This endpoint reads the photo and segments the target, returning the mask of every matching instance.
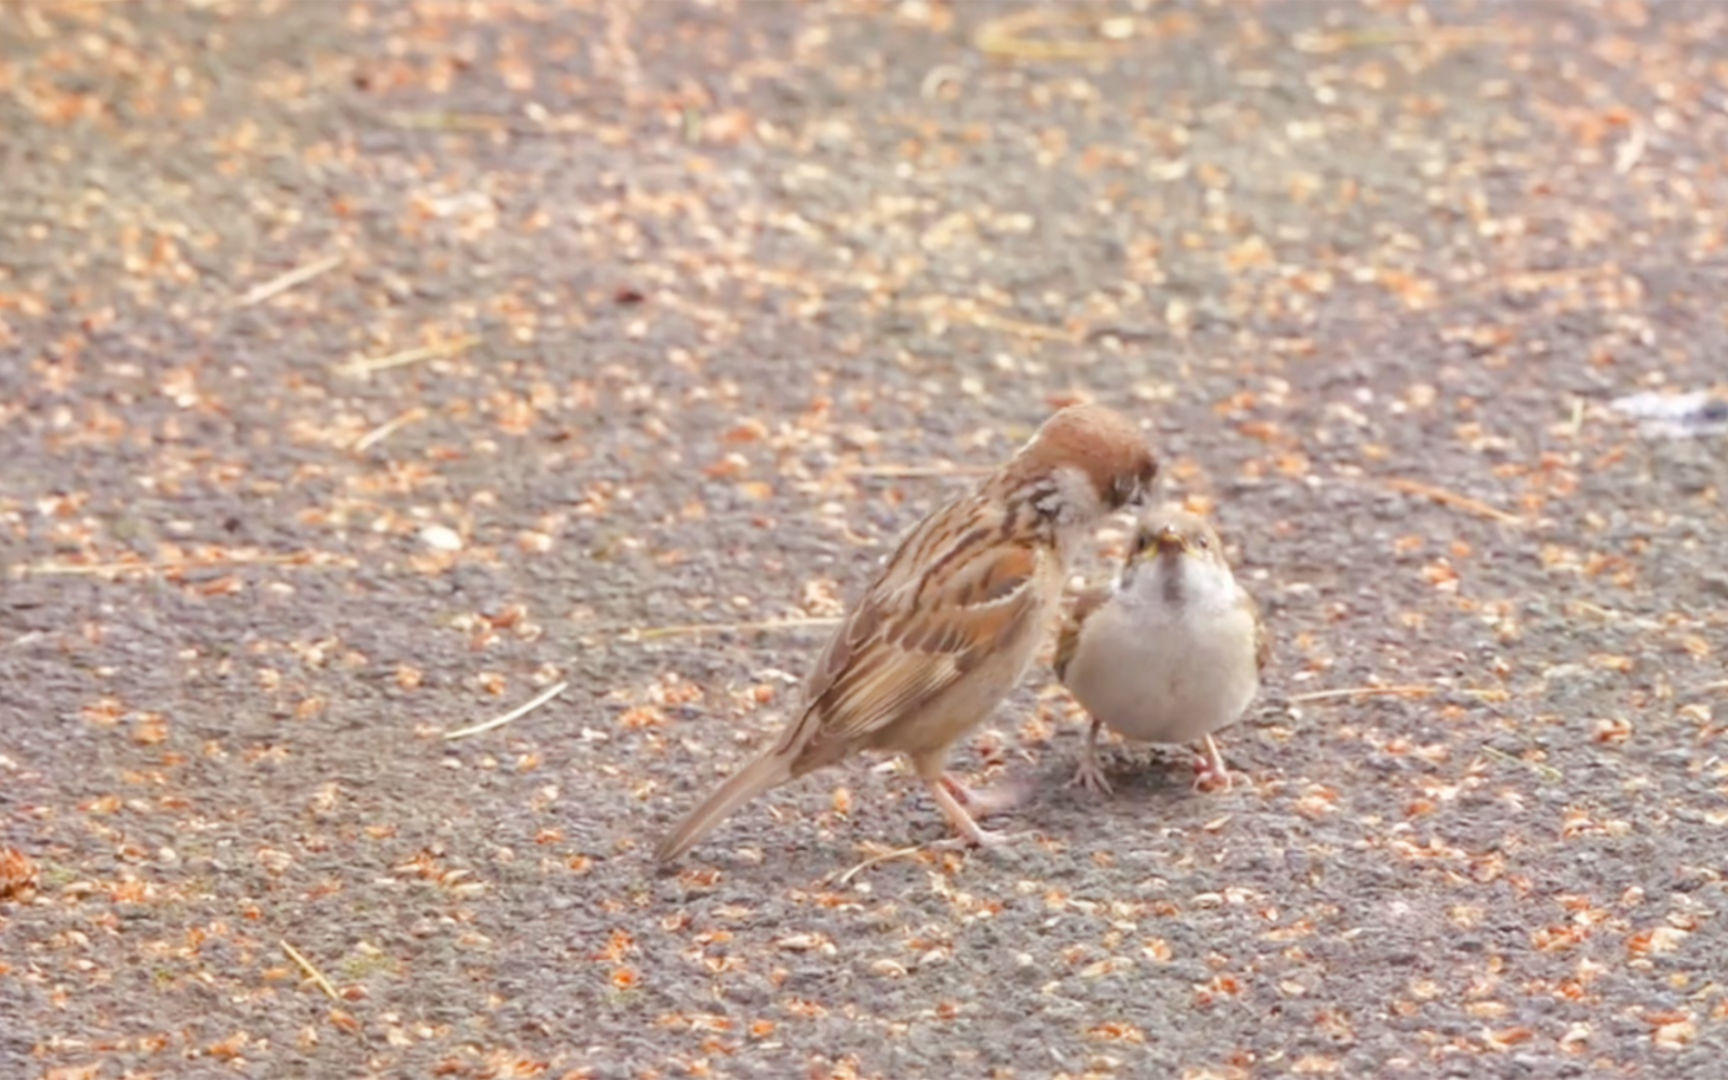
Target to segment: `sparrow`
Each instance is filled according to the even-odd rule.
[[[695,807],[657,848],[656,858],[667,862],[688,851],[737,808],[769,789],[843,760],[861,749],[904,754],[956,834],[949,842],[989,847],[1008,838],[980,828],[968,806],[980,816],[1005,808],[999,793],[971,791],[944,769],[951,744],[987,717],[1020,680],[1033,658],[1060,603],[1072,558],[1100,519],[1142,499],[1158,472],[1154,455],[1135,423],[1106,407],[1087,404],[1067,407],[1052,415],[1014,455],[971,491],[936,509],[908,532],[845,615],[804,682],[797,710],[775,742]]]
[[[1140,515],[1131,549],[1113,585],[1079,594],[1059,632],[1054,665],[1056,674],[1092,718],[1083,757],[1073,782],[1105,794],[1111,789],[1098,764],[1097,739],[1103,725],[1129,738],[1156,743],[1202,742],[1204,751],[1196,763],[1196,788],[1218,784],[1230,787],[1230,775],[1212,735],[1240,719],[1257,692],[1272,647],[1256,601],[1235,579],[1216,531],[1197,515],[1167,507]]]

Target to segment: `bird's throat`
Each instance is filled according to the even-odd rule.
[[[1159,554],[1157,569],[1160,593],[1163,603],[1171,607],[1180,607],[1187,597],[1188,585],[1183,556],[1179,553]]]

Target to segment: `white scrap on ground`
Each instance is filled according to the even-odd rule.
[[[1621,397],[1610,403],[1613,409],[1639,422],[1640,431],[1645,435],[1672,438],[1692,438],[1728,433],[1728,397],[1711,391],[1697,391],[1678,395],[1653,392],[1645,392]]]

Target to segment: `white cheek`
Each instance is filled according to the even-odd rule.
[[[1058,521],[1064,524],[1090,524],[1103,514],[1105,508],[1088,475],[1081,470],[1066,465],[1054,471],[1053,476],[1056,486],[1054,511]]]
[[[1052,472],[1053,490],[1039,505],[1039,510],[1055,523],[1055,540],[1064,560],[1073,558],[1093,527],[1104,514],[1105,509],[1089,478],[1083,471],[1070,467],[1061,467]]]

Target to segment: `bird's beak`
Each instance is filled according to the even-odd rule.
[[[1182,555],[1187,553],[1188,549],[1187,541],[1180,531],[1170,525],[1158,529],[1148,550],[1148,554],[1157,555]]]

